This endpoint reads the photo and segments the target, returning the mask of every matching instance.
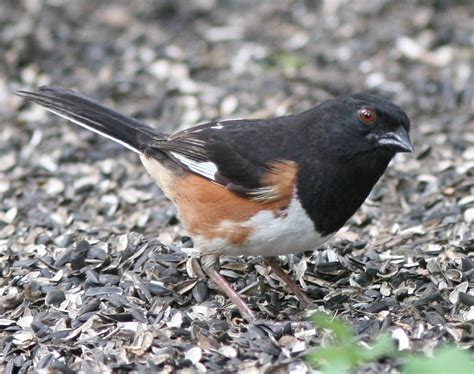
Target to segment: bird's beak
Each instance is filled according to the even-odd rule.
[[[385,133],[378,138],[378,144],[384,148],[388,148],[396,152],[413,152],[414,148],[411,141],[407,131],[405,128],[400,126],[397,130]]]

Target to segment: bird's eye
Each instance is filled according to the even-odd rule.
[[[368,107],[364,107],[359,110],[359,117],[362,122],[369,125],[374,123],[376,119],[376,114],[374,110],[372,108]]]

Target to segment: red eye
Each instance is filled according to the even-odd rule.
[[[365,124],[372,124],[374,123],[376,119],[376,115],[375,111],[371,108],[367,107],[363,107],[363,108],[359,110],[359,117],[361,121]]]

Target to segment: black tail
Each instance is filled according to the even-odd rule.
[[[37,93],[24,91],[17,91],[16,94],[34,102],[44,107],[48,110],[98,134],[113,140],[122,145],[142,155],[147,147],[152,146],[155,142],[166,139],[167,135],[159,132],[147,125],[134,119],[123,115],[75,92],[61,88],[45,87],[41,87]]]

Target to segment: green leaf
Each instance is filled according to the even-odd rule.
[[[446,347],[435,352],[433,359],[409,354],[404,355],[394,350],[392,338],[387,334],[382,334],[374,341],[372,349],[366,348],[357,343],[356,337],[345,323],[324,313],[315,313],[312,318],[315,326],[332,331],[333,342],[330,346],[314,348],[305,358],[312,367],[316,367],[325,374],[337,374],[346,373],[362,364],[376,361],[383,357],[406,357],[406,361],[403,367],[403,374],[474,374],[474,356],[466,351],[461,351],[453,347]]]
[[[383,357],[387,356],[394,351],[393,341],[389,334],[382,334],[377,337],[371,349],[366,349],[362,350],[361,354],[363,357],[363,361],[368,362],[375,361]]]
[[[325,313],[317,312],[311,317],[316,327],[331,330],[335,338],[339,343],[352,344],[355,339],[354,335],[349,327],[343,322],[337,319],[332,317]]]
[[[301,57],[298,55],[291,53],[286,52],[282,52],[275,57],[276,61],[286,70],[296,70],[300,68],[305,65],[305,60]]]
[[[317,348],[312,351],[307,357],[308,361],[309,361],[311,366],[316,367],[322,367],[325,373],[336,368],[340,371],[348,370],[355,365],[353,354],[345,347],[339,347],[334,345],[324,348]]]
[[[422,373],[439,374],[444,374],[448,373],[457,374],[474,374],[474,357],[466,351],[461,351],[453,347],[446,347],[434,353],[434,358],[420,357],[410,357],[403,366],[403,372],[406,374],[418,374]]]

